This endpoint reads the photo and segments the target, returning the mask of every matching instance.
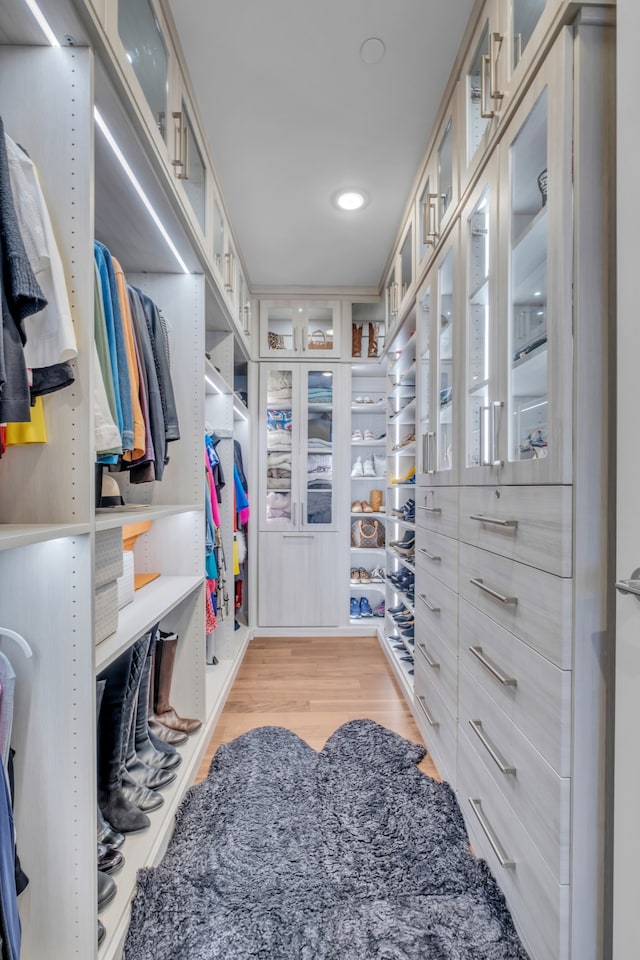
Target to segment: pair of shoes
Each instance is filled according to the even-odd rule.
[[[369,600],[365,597],[358,598],[354,597],[351,597],[350,602],[350,618],[352,619],[373,617],[373,612]]]
[[[385,601],[381,600],[379,604],[374,608],[373,612],[373,616],[376,617],[383,618],[385,615]]]
[[[351,439],[352,443],[362,442],[364,438],[361,429],[357,429],[353,431]]]
[[[390,483],[394,484],[415,483],[415,466],[412,466],[407,472],[404,476],[397,478],[393,478]]]
[[[407,559],[414,556],[415,552],[415,539],[412,539],[410,542],[404,543],[400,545],[396,545],[392,547],[395,551],[403,557]]]
[[[392,447],[392,452],[398,451],[416,440],[416,435],[414,431],[397,443]]]
[[[355,500],[351,505],[351,513],[369,513],[374,512],[372,506],[366,501],[361,501]]]
[[[386,578],[386,574],[385,570],[381,567],[375,567],[371,572],[370,576],[372,582],[383,582]]]
[[[383,438],[381,437],[376,437],[370,429],[365,429],[364,432],[358,428],[353,431],[351,439],[352,443],[361,443],[372,442]]]
[[[397,546],[413,546],[415,541],[415,534],[413,530],[406,530],[401,540],[390,541],[388,545],[393,547]]]
[[[358,477],[362,476],[367,477],[377,477],[375,462],[373,456],[369,456],[363,461],[361,457],[357,457],[355,462],[352,466],[351,477]]]
[[[405,520],[411,515],[415,517],[415,500],[409,497],[401,507],[391,509],[391,513],[395,516]]]
[[[367,570],[361,567],[362,568],[352,568],[350,575],[350,580],[351,584],[356,584],[363,583],[367,584],[371,582],[370,574]]]

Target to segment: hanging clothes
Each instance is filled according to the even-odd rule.
[[[145,424],[141,406],[140,391],[140,376],[130,306],[124,273],[117,259],[112,256],[112,262],[116,281],[118,301],[123,329],[129,378],[133,425],[133,442],[132,449],[124,451],[123,456],[125,460],[135,461],[143,457],[145,450]]]
[[[145,372],[149,423],[148,424],[154,457],[150,460],[143,459],[140,463],[130,463],[130,478],[133,483],[147,482],[154,479],[161,480],[167,460],[166,455],[166,438],[165,423],[152,341],[149,332],[143,308],[140,290],[128,284],[128,293],[134,332],[141,364]]]
[[[131,389],[123,324],[119,304],[115,272],[110,252],[104,244],[94,241],[94,253],[100,277],[108,337],[114,387],[119,403],[119,426],[122,439],[123,451],[133,450],[133,413],[131,399]]]

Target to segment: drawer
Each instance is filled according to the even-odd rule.
[[[458,588],[458,562],[459,542],[449,537],[430,531],[418,529],[416,533],[416,565],[439,580],[457,594]]]
[[[484,768],[483,783],[489,775],[509,804],[515,815],[526,828],[556,880],[561,883],[569,883],[570,797],[570,779],[560,777],[464,668],[461,667],[459,679],[459,720],[461,728],[472,741]]]
[[[458,596],[442,583],[421,569],[416,569],[415,580],[415,596],[414,605],[416,613],[416,621],[426,637],[434,632],[441,640],[445,641],[453,652],[457,656],[458,644]]]
[[[515,724],[561,777],[569,776],[571,757],[571,672],[560,669],[461,598],[459,604],[459,651],[460,663]]]
[[[460,490],[460,540],[559,576],[568,577],[572,576],[572,488],[565,486],[506,486],[502,487],[465,487]]]
[[[558,577],[461,542],[459,595],[562,669],[571,669],[572,580]]]
[[[458,796],[475,854],[486,860],[506,900],[518,932],[531,957],[537,960],[569,960],[569,928],[570,886],[557,882],[523,825],[513,814],[508,802],[487,775],[473,745],[462,728],[459,735]],[[491,841],[500,847],[501,856],[511,863],[503,866]],[[474,810],[479,812],[485,822],[482,827]],[[470,799],[480,802],[472,807]]]
[[[414,659],[422,669],[415,676],[414,685],[417,692],[425,672],[430,677],[433,685],[454,717],[458,715],[458,658],[448,645],[438,638],[435,633],[427,633],[419,622],[415,640]]]
[[[418,659],[416,657],[414,680],[414,716],[425,743],[442,779],[448,781],[455,789],[457,758],[457,722],[439,695]]]
[[[458,511],[459,487],[426,487],[417,489],[415,494],[416,506],[416,526],[445,535],[454,539],[458,539]]]

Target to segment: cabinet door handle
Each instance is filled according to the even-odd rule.
[[[430,242],[434,245],[437,240],[439,235],[436,226],[437,204],[439,200],[439,195],[436,193],[429,193],[427,197],[430,215],[430,219],[428,237],[430,238]]]
[[[427,663],[432,669],[436,669],[440,668],[440,664],[432,659],[429,654],[425,645],[420,642],[417,646]]]
[[[501,401],[493,401],[490,405],[491,442],[491,449],[490,454],[491,466],[503,466],[503,461],[497,458],[496,454],[497,448],[497,423],[496,412],[504,407],[504,403]]]
[[[497,69],[498,57],[500,52],[503,39],[503,35],[497,32],[490,33],[490,58],[491,62],[490,81],[490,99],[501,101],[505,95],[497,89]]]
[[[476,586],[484,592],[506,605],[507,604],[517,605],[518,601],[517,597],[510,597],[502,594],[485,584],[483,579],[479,578],[471,578],[470,583]]]
[[[185,125],[183,129],[183,148],[184,166],[183,173],[178,175],[179,179],[189,180],[190,166],[189,160],[190,156],[189,146],[190,148],[189,127]]]
[[[425,548],[419,548],[419,552],[429,559],[430,561],[435,562],[441,562],[441,557],[439,556],[430,554]]]
[[[422,217],[422,240],[423,246],[430,245],[429,230],[429,218],[430,208],[427,198],[421,201]]]
[[[418,505],[418,509],[420,509],[433,514],[441,514],[442,511],[441,508]]]
[[[294,327],[293,332],[293,348],[296,352],[298,348],[297,343],[297,328]]]
[[[297,525],[297,502],[292,503],[292,518],[293,526],[296,527]]]
[[[482,646],[472,646],[468,648],[471,653],[500,684],[513,687],[517,686],[517,679],[509,676],[503,673],[483,652]]]
[[[431,612],[435,614],[440,614],[442,608],[431,605],[427,599],[425,594],[419,594],[419,597],[424,604],[428,609]]]
[[[176,168],[182,168],[182,173],[176,169],[176,178],[181,179],[185,179],[186,167],[185,169],[184,144],[184,133],[185,129],[183,115],[181,111],[174,111],[171,116],[176,122],[174,130],[174,158],[171,164]]]
[[[504,868],[512,869],[515,868],[515,861],[508,857],[498,839],[493,829],[487,820],[482,810],[481,800],[478,798],[473,798],[469,797],[468,800],[488,841],[500,864]]]
[[[305,504],[301,502],[301,526],[305,526]]]
[[[518,527],[518,521],[491,517],[483,515],[470,515],[470,519],[483,523],[494,525],[502,527],[514,528],[514,529]]]
[[[495,112],[487,107],[487,88],[486,79],[487,69],[491,70],[491,60],[490,55],[483,54],[481,58],[481,70],[480,74],[481,86],[481,117],[485,119],[491,119],[495,116]]]
[[[439,728],[439,721],[435,720],[427,707],[425,698],[422,696],[418,696],[417,701],[423,712],[430,726],[435,728]]]
[[[309,534],[301,534],[298,533],[294,534],[284,534],[282,539],[310,540],[314,540],[316,536]]]
[[[516,768],[506,762],[484,732],[481,720],[469,720],[469,724],[474,731],[489,754],[503,774],[508,775],[516,775]]]

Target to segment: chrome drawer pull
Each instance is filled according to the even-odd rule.
[[[517,597],[512,597],[506,596],[491,588],[484,583],[483,579],[479,578],[471,578],[470,583],[476,586],[480,589],[499,601],[504,604],[511,604],[516,605],[518,601]]]
[[[488,822],[482,810],[481,799],[469,797],[469,802],[489,843],[502,867],[511,869],[516,867],[515,861],[507,857],[502,846]]]
[[[442,557],[430,554],[427,550],[423,548],[419,548],[419,552],[425,556],[430,560],[434,562],[441,562],[441,558]]]
[[[421,643],[417,644],[417,645],[427,663],[431,668],[436,669],[440,667],[440,664],[432,659],[429,654],[425,645]]]
[[[430,726],[435,728],[439,727],[439,722],[434,719],[431,715],[426,705],[425,697],[419,696],[417,699],[420,706]]]
[[[480,515],[470,515],[470,519],[485,523],[503,527],[514,528],[514,529],[518,527],[518,520],[507,520]]]
[[[480,720],[469,720],[469,724],[472,728],[489,754],[503,774],[516,775],[516,768],[505,761],[487,737],[483,730],[482,723]]]
[[[478,646],[472,646],[468,648],[472,654],[489,672],[493,676],[503,685],[513,686],[517,686],[517,679],[503,674],[500,670],[483,652],[482,647]]]
[[[442,511],[441,508],[433,507],[429,507],[421,505],[418,505],[418,509],[420,509],[433,514],[441,514]]]
[[[425,594],[419,594],[419,597],[425,605],[432,613],[436,614],[440,614],[440,608],[432,606],[428,601]]]

